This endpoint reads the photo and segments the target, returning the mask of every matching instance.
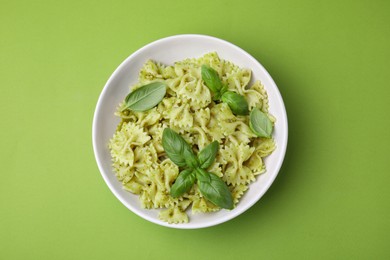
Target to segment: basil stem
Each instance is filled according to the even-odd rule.
[[[195,182],[195,173],[193,169],[185,169],[180,173],[175,182],[171,188],[170,192],[171,196],[175,198],[180,196],[191,189]]]
[[[161,82],[154,82],[143,86],[129,93],[125,99],[125,103],[122,111],[129,109],[134,111],[139,112],[145,111],[152,108],[158,104],[164,97],[166,93],[166,87],[165,83]]]
[[[273,126],[272,123],[266,114],[262,112],[259,108],[254,108],[251,112],[249,125],[252,131],[259,137],[263,137],[270,138],[273,130]]]
[[[198,176],[203,176],[198,178],[198,186],[201,193],[205,198],[214,204],[222,208],[229,209],[233,209],[234,205],[232,196],[225,182],[222,181],[219,177],[212,173],[210,173],[202,169],[198,168],[196,172]],[[208,179],[202,177],[208,174],[209,181],[205,180]]]

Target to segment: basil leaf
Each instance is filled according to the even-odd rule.
[[[248,115],[249,111],[248,104],[244,96],[240,95],[235,92],[231,91],[226,91],[222,96],[222,98],[221,98],[223,102],[228,104],[232,112],[237,115]]]
[[[211,181],[203,181],[198,178],[198,186],[201,193],[205,198],[214,204],[222,208],[229,209],[233,209],[234,205],[232,196],[225,182],[222,181],[219,177],[212,173],[207,172],[201,168],[200,171],[205,171],[201,174],[208,174]]]
[[[165,151],[167,155],[171,161],[180,167],[184,167],[187,166],[186,160],[185,159],[184,152],[188,145],[184,139],[178,134],[176,132],[169,128],[165,128],[163,132],[162,140],[162,144]]]
[[[191,189],[191,188],[195,182],[195,174],[193,169],[186,169],[179,174],[175,182],[172,186],[170,192],[171,196],[175,198],[180,196]]]
[[[211,178],[209,173],[205,170],[200,168],[196,168],[196,179],[197,177],[198,181],[203,182],[211,182]]]
[[[129,109],[138,112],[145,111],[157,105],[164,97],[166,93],[166,87],[165,83],[161,82],[154,82],[143,86],[129,93],[125,99],[125,104],[122,110]]]
[[[223,86],[221,90],[219,92],[215,93],[214,92],[213,99],[214,101],[218,101],[221,100],[222,95],[227,91],[228,87],[229,86],[224,85],[226,86]]]
[[[193,185],[196,179],[198,180],[198,186],[203,196],[208,200],[221,208],[231,209],[234,207],[232,196],[226,184],[217,176],[202,169],[203,167],[207,168],[212,164],[215,159],[219,146],[217,141],[212,142],[199,153],[199,159],[195,156],[191,147],[182,137],[170,128],[164,129],[162,139],[163,147],[167,155],[174,163],[180,167],[190,167],[180,173],[172,187],[170,192],[172,197],[177,197],[188,191]]]
[[[254,108],[251,112],[249,125],[252,131],[259,137],[265,137],[270,138],[272,133],[273,127],[272,123],[266,114],[261,111],[257,108]]]
[[[216,157],[219,147],[219,143],[216,141],[215,141],[211,143],[203,149],[202,149],[198,155],[199,162],[200,166],[202,169],[206,169],[210,167],[213,163]]]
[[[193,152],[193,151],[189,145],[187,144],[185,147],[183,154],[184,157],[186,162],[187,166],[191,168],[197,168],[199,165],[198,159]]]
[[[228,86],[226,85],[224,85],[220,91],[221,96],[226,92],[228,91]]]
[[[201,72],[202,78],[208,88],[215,94],[219,93],[223,86],[218,74],[214,69],[206,65],[202,65],[201,70]]]

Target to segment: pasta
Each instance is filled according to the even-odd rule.
[[[112,158],[114,171],[118,180],[122,182],[124,189],[139,196],[141,205],[145,209],[160,208],[159,219],[169,223],[186,223],[190,220],[187,212],[191,209],[193,213],[201,213],[219,211],[219,207],[206,200],[195,185],[187,192],[177,198],[170,197],[170,189],[179,173],[179,168],[165,154],[162,145],[162,131],[168,127],[180,134],[193,148],[197,152],[215,140],[221,145],[215,161],[208,170],[219,176],[228,186],[232,194],[235,206],[249,187],[250,183],[256,180],[256,176],[265,172],[266,168],[263,162],[264,157],[268,156],[276,147],[273,138],[258,138],[249,127],[249,116],[235,116],[226,103],[217,103],[212,100],[212,94],[202,80],[200,69],[204,63],[217,71],[223,83],[227,85],[229,90],[235,91],[246,98],[250,110],[256,107],[268,115],[274,124],[275,120],[268,112],[268,95],[260,81],[256,81],[250,86],[251,70],[240,68],[231,62],[220,59],[217,53],[213,52],[196,59],[192,58],[177,62],[172,66],[167,66],[150,60],[145,63],[139,74],[139,81],[131,88],[136,89],[143,85],[156,81],[164,81],[168,87],[165,97],[155,108],[142,112],[135,112],[127,109],[123,110],[123,104],[119,104],[116,115],[122,119],[109,143],[109,147]]]

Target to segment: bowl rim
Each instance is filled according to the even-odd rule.
[[[273,79],[263,65],[247,52],[236,45],[225,40],[212,36],[201,34],[179,34],[162,38],[149,43],[138,49],[125,59],[113,72],[105,84],[99,96],[94,112],[92,126],[92,142],[94,154],[99,170],[106,184],[117,199],[126,207],[131,211],[142,218],[156,224],[172,228],[183,229],[194,229],[210,227],[226,222],[238,216],[246,211],[259,201],[268,190],[278,175],[284,160],[287,148],[288,138],[288,124],[287,115],[283,99],[279,89]],[[195,38],[193,37],[216,41],[231,48],[235,49],[245,56],[261,68],[263,73],[274,86],[274,91],[281,105],[282,113],[283,115],[282,122],[285,127],[285,131],[284,131],[277,149],[281,149],[281,153],[277,160],[274,170],[275,173],[271,177],[264,185],[262,190],[251,203],[247,203],[240,211],[231,211],[231,213],[219,219],[203,223],[196,226],[185,226],[189,223],[179,224],[180,225],[166,223],[152,217],[143,214],[138,209],[127,203],[111,184],[102,165],[97,148],[97,123],[103,100],[111,82],[115,79],[125,65],[132,59],[147,49],[164,42],[184,38]]]

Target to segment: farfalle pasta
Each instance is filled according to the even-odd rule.
[[[193,58],[177,62],[171,66],[164,65],[150,60],[145,63],[139,74],[139,81],[130,89],[136,89],[143,85],[162,80],[167,86],[166,95],[156,107],[143,112],[135,112],[128,109],[123,109],[124,104],[119,104],[116,114],[121,120],[115,133],[109,143],[109,147],[112,158],[114,171],[118,180],[122,182],[124,189],[139,196],[141,206],[147,209],[160,208],[159,219],[171,223],[185,223],[189,221],[188,212],[197,213],[216,212],[221,209],[204,198],[196,184],[180,197],[174,198],[170,195],[170,190],[178,175],[180,170],[165,154],[162,144],[162,134],[164,129],[168,127],[180,134],[197,153],[213,141],[218,141],[220,147],[215,160],[208,170],[218,176],[227,184],[236,205],[249,187],[250,183],[256,180],[256,176],[265,172],[266,168],[263,159],[275,150],[275,143],[272,138],[265,138],[257,137],[251,130],[249,126],[249,116],[235,116],[226,103],[213,101],[212,93],[202,80],[201,71],[201,66],[205,64],[217,71],[222,81],[229,89],[245,97],[248,103],[249,109],[258,108],[270,118],[274,124],[275,120],[268,112],[268,96],[261,82],[257,81],[250,85],[251,77],[251,70],[243,69],[228,61],[220,59],[217,53],[209,53],[197,59]]]

